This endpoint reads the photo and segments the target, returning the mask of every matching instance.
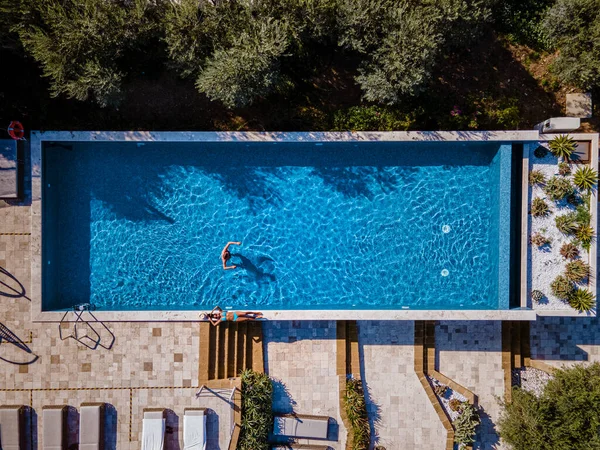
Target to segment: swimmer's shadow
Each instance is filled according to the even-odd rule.
[[[259,267],[246,257],[238,253],[232,253],[231,256],[236,258],[240,261],[235,263],[237,267],[244,270],[250,274],[258,281],[264,281],[275,282],[277,277],[273,274],[267,272]],[[257,265],[261,265],[266,262],[274,262],[271,258],[263,256],[256,259]]]

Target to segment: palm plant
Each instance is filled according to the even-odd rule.
[[[269,448],[268,441],[268,435],[272,428],[273,421],[272,404],[273,385],[268,375],[250,370],[246,370],[241,373],[242,389],[242,401],[241,430],[237,448],[241,450],[266,450]]]
[[[597,184],[598,178],[598,173],[592,168],[586,165],[586,166],[580,168],[575,172],[573,180],[576,186],[578,186],[581,190],[585,190],[589,191]]]
[[[569,280],[577,283],[582,281],[589,276],[590,270],[589,265],[581,260],[575,260],[566,264],[565,277]]]
[[[576,219],[576,213],[572,212],[567,214],[561,215],[556,217],[555,222],[557,229],[562,233],[566,235],[572,235],[577,230],[578,226]]]
[[[594,308],[596,303],[594,294],[590,291],[586,289],[578,289],[571,294],[568,300],[570,306],[578,311],[583,312],[589,312]]]
[[[579,255],[579,250],[577,246],[575,244],[571,243],[565,243],[561,246],[560,250],[560,254],[564,257],[563,258],[572,260],[578,257]]]
[[[574,291],[575,287],[573,283],[564,276],[559,274],[552,282],[550,286],[552,291],[553,295],[559,299],[564,300],[568,300]]]
[[[537,197],[533,199],[531,206],[531,214],[535,217],[540,217],[547,216],[549,213],[549,208],[547,204],[542,198],[538,197]]]
[[[454,443],[466,445],[474,443],[474,440],[476,429],[480,422],[480,418],[478,413],[474,406],[467,402],[463,402],[460,407],[460,415],[454,420],[453,425],[455,430]]]
[[[546,180],[545,176],[541,170],[532,170],[529,174],[529,181],[530,185],[535,185],[537,184],[542,185],[544,184]]]
[[[355,379],[349,379],[346,383],[346,390],[343,397],[343,401],[346,413],[351,426],[353,445],[352,450],[368,450],[370,442],[370,427],[368,419],[366,403],[361,380]]]
[[[567,135],[559,135],[552,139],[549,143],[549,147],[554,156],[568,160],[573,152],[575,151],[575,142],[572,138]]]

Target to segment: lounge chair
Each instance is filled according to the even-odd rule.
[[[206,450],[206,408],[186,408],[184,411],[184,450]]]
[[[3,450],[25,450],[27,447],[27,434],[25,430],[25,407],[21,405],[4,405],[0,407],[0,448]]]
[[[105,437],[104,434],[105,412],[105,403],[82,403],[80,409],[79,445],[79,450],[103,450]]]
[[[326,440],[328,436],[328,427],[329,417],[323,416],[306,415],[286,414],[281,415],[275,415],[274,420],[274,424],[273,435],[299,438],[316,439],[322,439]]]
[[[143,420],[142,443],[142,450],[163,450],[165,445],[166,415],[166,410],[161,408],[148,408],[143,410]]]
[[[67,421],[68,407],[64,405],[60,406],[43,406],[43,450],[67,450]]]

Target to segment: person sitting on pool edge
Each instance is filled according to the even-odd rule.
[[[216,326],[221,322],[240,322],[256,320],[262,318],[263,314],[260,312],[255,312],[247,311],[249,312],[235,311],[227,311],[224,315],[222,309],[217,306],[208,314],[203,313],[199,315],[201,319],[210,321],[212,325]]]
[[[231,254],[229,251],[229,246],[232,245],[241,245],[241,242],[228,242],[222,251],[221,256],[222,261],[224,270],[233,269],[234,269],[238,266],[235,265],[227,266],[227,261],[231,258]]]

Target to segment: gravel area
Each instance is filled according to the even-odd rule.
[[[513,385],[516,385],[527,391],[531,392],[537,396],[540,396],[545,386],[550,379],[552,379],[553,376],[541,370],[529,367],[524,368],[514,369],[512,374],[513,378]]]
[[[462,402],[467,401],[467,398],[442,383],[433,377],[429,377],[434,387],[437,386],[446,386],[447,389],[444,395],[440,397],[438,394],[438,396],[451,420],[454,421],[458,417],[459,413],[455,411],[450,408],[449,404],[451,399],[456,399]]]
[[[541,185],[529,186],[530,205],[533,199],[537,197],[543,198],[549,206],[550,214],[545,217],[533,217],[528,214],[530,237],[538,232],[549,238],[551,242],[541,247],[534,246],[529,242],[528,260],[529,282],[529,292],[537,289],[545,295],[539,303],[533,302],[530,296],[528,300],[528,306],[540,310],[568,310],[572,309],[568,304],[552,295],[550,285],[556,277],[564,272],[566,261],[560,254],[560,249],[563,243],[572,241],[573,237],[564,235],[556,228],[555,221],[556,217],[574,210],[575,208],[564,200],[559,202],[549,200]],[[530,145],[530,171],[539,170],[544,173],[547,180],[558,174],[558,159],[549,152],[544,158],[538,158],[533,154],[536,146]],[[588,252],[580,248],[580,258],[589,264],[589,256]],[[571,163],[573,173],[579,165]]]

